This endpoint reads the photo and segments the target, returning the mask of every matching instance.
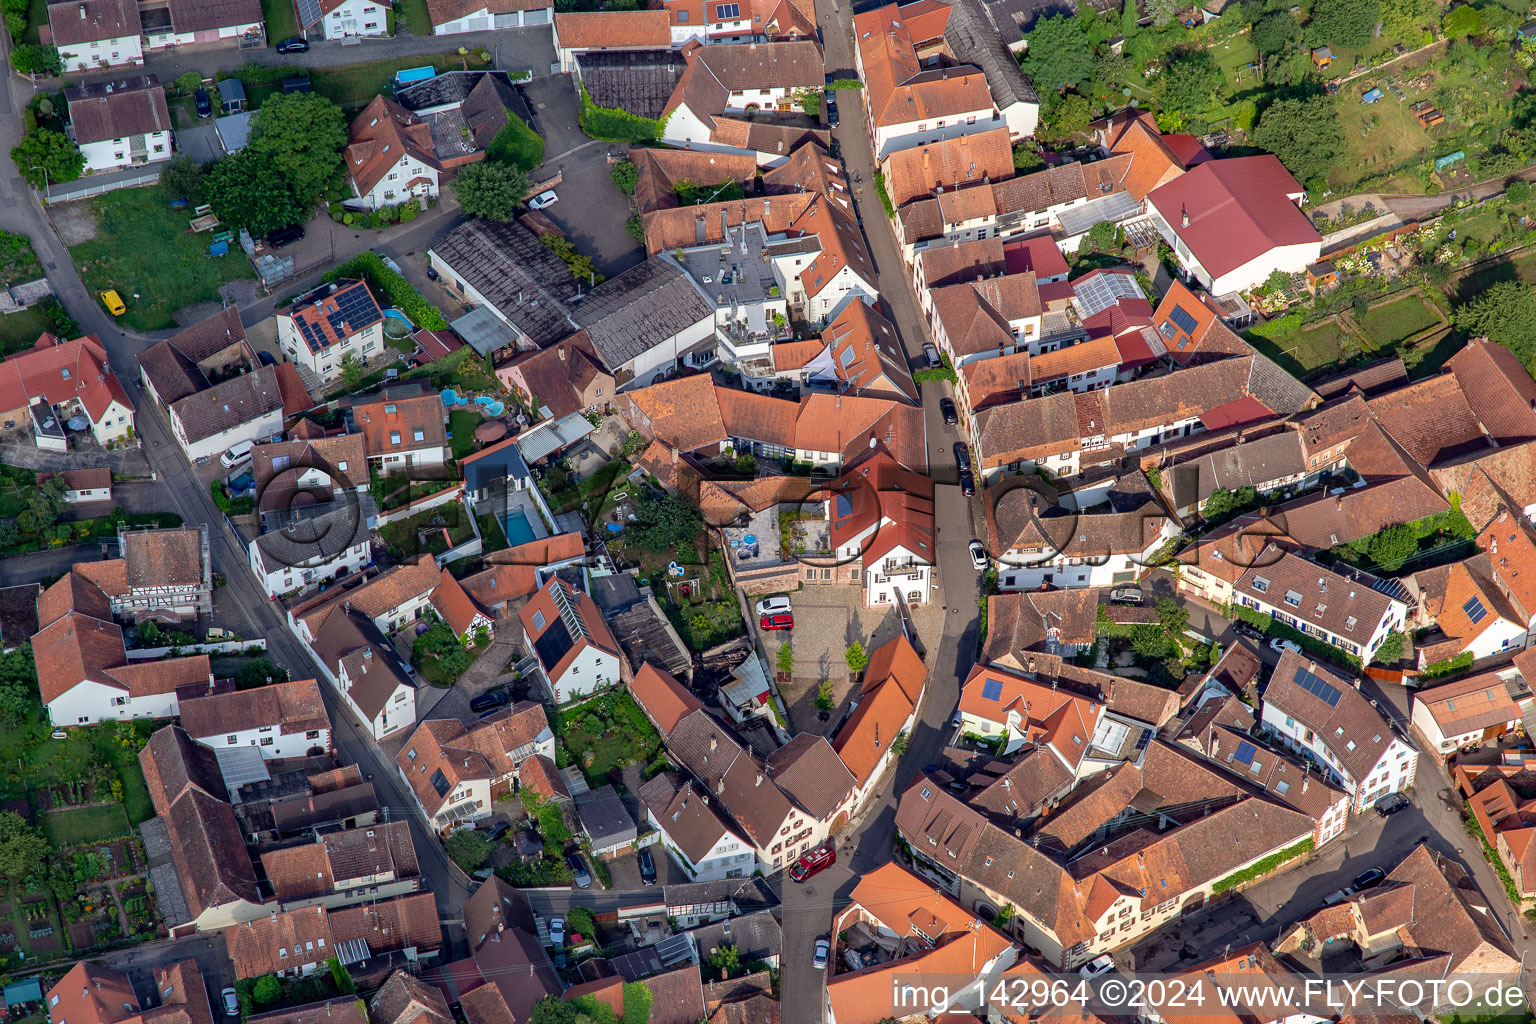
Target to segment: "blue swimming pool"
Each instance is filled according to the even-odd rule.
[[[515,546],[531,542],[537,539],[524,511],[520,509],[509,513],[502,520],[507,540],[510,546]]]

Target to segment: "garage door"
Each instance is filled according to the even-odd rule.
[[[466,31],[473,32],[490,30],[491,26],[491,20],[490,16],[480,16],[468,19],[467,23],[468,27]]]
[[[524,25],[543,25],[550,24],[551,20],[551,9],[545,7],[544,9],[524,11]]]
[[[521,16],[519,12],[495,15],[494,21],[496,29],[504,29],[517,28],[521,26]]]

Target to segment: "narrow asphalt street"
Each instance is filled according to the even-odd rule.
[[[933,382],[922,387],[929,474],[934,480],[940,595],[948,610],[939,648],[925,652],[931,675],[906,751],[852,827],[837,835],[838,863],[800,885],[782,876],[783,926],[781,995],[783,1019],[798,1024],[824,1020],[827,973],[811,967],[814,940],[830,933],[832,915],[844,906],[862,874],[891,860],[897,801],[924,765],[935,761],[949,736],[948,721],[958,701],[960,683],[975,662],[978,645],[980,577],[971,564],[966,549],[979,518],[978,500],[962,496],[951,444],[960,436],[943,422],[937,406],[949,386]],[[923,366],[921,350],[928,334],[889,222],[874,187],[875,168],[861,92],[844,92],[839,106],[840,124],[834,131],[878,278],[883,311],[896,327],[911,365]],[[818,21],[822,30],[826,69],[836,77],[856,77],[851,13],[845,0],[817,0]]]

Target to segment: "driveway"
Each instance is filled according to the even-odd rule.
[[[541,77],[521,88],[533,111],[535,129],[545,140],[545,163],[530,174],[530,181],[543,181],[559,173],[564,177],[558,191],[561,201],[543,211],[567,236],[581,252],[592,256],[597,269],[610,278],[644,260],[644,248],[624,229],[632,212],[629,199],[611,181],[608,158],[611,150],[615,156],[627,151],[624,146],[591,139],[581,132],[579,124],[580,99],[569,74]]]

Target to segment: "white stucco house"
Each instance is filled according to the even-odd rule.
[[[243,442],[263,442],[282,435],[285,411],[284,393],[286,374],[293,377],[285,385],[291,394],[304,394],[303,386],[291,364],[261,366],[254,371],[234,377],[172,403],[167,409],[174,437],[189,461],[194,463],[218,456]],[[303,406],[309,403],[293,398],[293,404]]]
[[[620,682],[620,651],[599,608],[589,595],[574,588],[559,577],[554,577],[529,599],[520,614],[527,645],[537,657],[537,674],[556,704],[565,704]]]
[[[343,362],[349,357],[363,363],[383,350],[383,314],[365,282],[358,280],[329,282],[302,296],[277,313],[278,344],[291,360],[310,371],[323,382],[341,377]]]
[[[387,13],[390,5],[371,0],[294,0],[300,27],[306,37],[333,40],[359,36],[382,36],[388,34]]]
[[[249,542],[248,550],[251,568],[270,597],[307,590],[325,581],[338,578],[361,569],[372,562],[371,533],[377,521],[377,506],[370,494],[364,494],[356,501],[335,502],[317,507],[326,510],[310,518],[295,517],[283,528],[261,534]]]
[[[154,75],[140,75],[71,87],[65,91],[72,134],[85,159],[86,171],[102,172],[170,160],[173,154],[172,125],[163,89]]]
[[[1352,811],[1358,814],[1382,796],[1405,789],[1413,784],[1419,752],[1346,676],[1302,653],[1284,652],[1263,694],[1262,727],[1291,749],[1304,754],[1350,795]]]
[[[331,750],[331,727],[318,682],[312,679],[277,682],[263,687],[191,698],[180,702],[182,726],[192,738],[215,750],[249,747],[258,751],[264,759],[297,758]]]
[[[434,150],[431,127],[426,121],[397,103],[382,96],[376,96],[351,123],[344,159],[349,182],[356,198],[351,204],[372,210],[417,198],[438,196],[442,166]]]
[[[48,5],[48,24],[53,44],[58,50],[66,72],[98,71],[125,65],[143,64],[142,36],[143,32],[139,7],[133,0],[66,0]]]
[[[659,832],[661,844],[672,853],[694,881],[711,881],[749,876],[756,866],[757,858],[753,845],[738,833],[730,821],[699,787],[680,773],[666,772],[657,775],[642,787],[641,796],[648,824]]]
[[[1322,239],[1300,208],[1307,194],[1276,157],[1266,155],[1207,161],[1147,194],[1147,212],[1163,239],[1173,248],[1187,275],[1199,280],[1214,296],[1244,291],[1262,284],[1273,272],[1298,273],[1320,258]]]

